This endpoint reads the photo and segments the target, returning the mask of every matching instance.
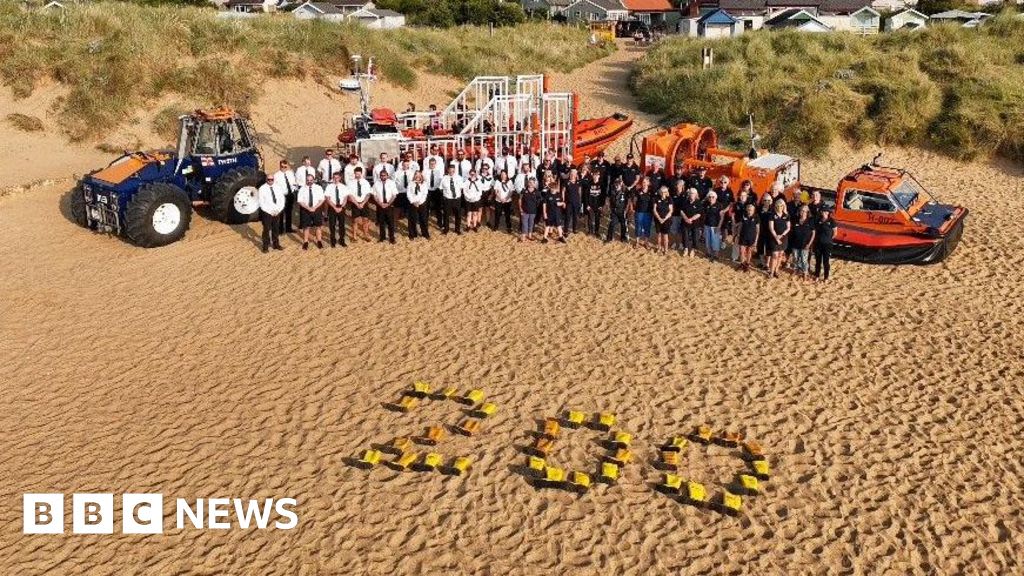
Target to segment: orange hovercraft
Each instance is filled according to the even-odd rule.
[[[443,109],[397,113],[388,108],[370,108],[369,81],[360,81],[360,113],[347,118],[337,141],[344,155],[354,154],[365,163],[372,163],[382,151],[394,155],[409,152],[420,158],[426,157],[431,146],[436,146],[441,154],[448,157],[460,149],[472,152],[486,150],[494,156],[506,148],[518,155],[528,152],[539,154],[552,151],[572,157],[575,163],[582,162],[585,156],[594,156],[625,135],[634,122],[630,117],[619,113],[600,118],[580,120],[578,116],[578,99],[574,93],[548,91],[547,77],[541,75],[511,76],[476,77]],[[358,71],[359,57],[353,56],[353,61]]]
[[[645,172],[661,167],[670,176],[689,173],[703,167],[710,179],[729,176],[731,189],[736,193],[744,180],[750,180],[758,198],[777,184],[783,188],[788,199],[819,192],[825,205],[832,210],[837,226],[833,253],[837,258],[875,264],[928,264],[940,262],[952,254],[962,237],[968,208],[940,203],[906,170],[878,165],[880,155],[842,178],[835,189],[806,186],[800,182],[800,160],[783,154],[759,152],[752,145],[749,152],[743,153],[719,148],[714,128],[684,123],[669,128],[655,127],[634,135],[631,147],[637,147],[636,139],[642,135],[639,147]]]

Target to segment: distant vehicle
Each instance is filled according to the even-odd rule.
[[[209,111],[199,111],[180,117],[179,139],[176,150],[127,152],[103,169],[92,172],[82,178],[72,193],[70,201],[73,218],[81,226],[122,236],[142,247],[163,246],[182,239],[190,224],[193,205],[208,204],[217,219],[230,224],[250,222],[258,216],[257,188],[265,179],[262,156],[257,148],[256,133],[250,121],[227,107]]]
[[[761,152],[754,149],[744,153],[719,148],[714,128],[684,123],[669,128],[657,127],[642,136],[640,151],[645,172],[661,167],[670,176],[692,172],[702,167],[713,180],[726,175],[730,180],[730,188],[736,193],[744,180],[750,180],[758,198],[777,184],[782,187],[788,199],[820,192],[824,205],[832,209],[837,226],[833,255],[839,258],[875,264],[927,264],[940,262],[952,253],[962,237],[965,220],[969,212],[965,207],[938,203],[907,170],[877,165],[879,156],[844,177],[834,190],[803,185],[800,180],[800,160],[784,154]],[[636,146],[637,133],[631,146]]]

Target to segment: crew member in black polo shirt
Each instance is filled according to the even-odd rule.
[[[816,239],[814,244],[815,264],[814,276],[815,280],[819,280],[825,282],[829,281],[830,271],[830,259],[834,241],[836,225],[831,212],[827,207],[823,207],[820,211],[815,230]]]
[[[615,183],[609,194],[609,200],[610,217],[605,242],[610,243],[615,234],[615,229],[617,225],[620,230],[620,240],[623,242],[628,242],[627,219],[632,209],[632,201],[629,193],[621,179],[615,181]]]
[[[687,187],[696,189],[698,193],[698,196],[702,201],[713,187],[713,182],[707,175],[707,168],[702,166],[697,168],[696,172],[690,176],[690,179],[688,180]]]
[[[634,195],[639,188],[642,172],[633,155],[629,153],[626,158],[626,164],[621,170],[621,176],[623,183],[630,195]]]
[[[585,200],[588,219],[588,233],[596,237],[600,237],[600,231],[602,212],[606,202],[606,189],[601,170],[592,170],[588,178],[583,185],[586,195]]]
[[[690,188],[687,192],[686,196],[680,203],[680,211],[682,218],[683,249],[684,255],[692,257],[697,247],[702,230],[701,223],[702,203],[699,197],[698,191],[694,188]]]
[[[564,233],[566,237],[577,232],[579,218],[581,211],[582,199],[581,182],[579,178],[577,170],[573,168],[569,170],[568,177],[563,187],[565,206],[565,212],[562,221],[564,229]]]

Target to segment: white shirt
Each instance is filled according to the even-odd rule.
[[[516,174],[518,170],[519,160],[512,154],[505,156],[499,156],[495,159],[494,174],[498,176],[503,169],[507,174],[511,180]]]
[[[341,172],[342,168],[341,162],[335,158],[323,158],[318,165],[318,170],[321,180],[328,182],[333,178],[333,174]]]
[[[380,175],[381,171],[386,171],[389,177],[393,176],[395,172],[394,166],[389,162],[383,162],[379,161],[374,165],[372,173],[375,182],[380,180]]]
[[[270,184],[264,183],[258,190],[258,201],[260,210],[272,216],[276,216],[284,210],[285,204],[285,198],[283,194],[274,190]]]
[[[417,169],[409,168],[398,170],[394,176],[394,181],[397,183],[400,193],[405,193],[409,187],[411,187],[414,182],[415,175],[418,171]]]
[[[365,178],[360,178],[348,184],[349,190],[349,195],[357,204],[362,204],[369,198],[372,193],[372,187]]]
[[[464,193],[465,199],[469,202],[478,202],[482,197],[484,190],[479,179],[471,178],[465,182]]]
[[[328,202],[334,206],[340,208],[344,207],[349,196],[349,189],[347,185],[343,183],[337,183],[331,182],[324,188],[324,193]]]
[[[432,170],[428,168],[423,171],[424,184],[427,186],[428,190],[435,190],[439,189],[441,181],[445,174],[444,175],[443,163],[438,163],[434,169]]]
[[[378,181],[373,184],[373,194],[376,201],[379,205],[387,203],[388,204],[393,203],[399,192],[397,186],[393,180],[388,179],[387,181]]]
[[[471,161],[467,159],[457,160],[459,159],[453,159],[449,165],[456,167],[456,175],[457,175],[464,179],[468,177],[469,173],[473,170],[473,165]]]
[[[495,181],[493,177],[489,176],[485,176],[481,175],[479,178],[479,182],[482,189],[485,193],[491,190]]]
[[[421,170],[419,162],[415,160],[407,160],[407,169],[413,170],[417,172]],[[402,163],[398,164],[401,170]]]
[[[429,155],[423,159],[422,170],[427,171],[429,168],[431,159],[435,160],[435,165],[436,169],[441,170],[443,175],[445,169],[446,163],[443,157],[435,154],[436,155]]]
[[[519,163],[521,167],[523,162],[528,162],[530,170],[535,172],[540,165],[541,161],[539,155],[533,154],[523,154],[519,159]]]
[[[305,183],[308,175],[312,175],[315,179],[317,175],[316,169],[312,166],[302,165],[295,170],[294,174],[295,178],[296,190]]]
[[[319,185],[314,183],[310,186],[302,185],[299,190],[297,197],[297,201],[309,209],[316,210],[324,202],[325,198],[323,188]]]
[[[493,186],[496,201],[503,203],[511,201],[512,196],[515,186],[512,180],[508,180],[504,182],[496,180]]]
[[[475,163],[475,169],[480,174],[482,165],[487,165],[492,174],[494,171],[494,160],[487,156],[481,156]]]
[[[465,180],[457,174],[453,176],[446,175],[442,177],[440,187],[444,198],[449,199],[457,199],[461,198],[465,187]]]
[[[278,170],[273,177],[273,185],[276,192],[287,195],[295,192],[298,188],[296,174],[290,170]]]
[[[365,176],[365,167],[361,161],[357,161],[355,164],[349,163],[345,165],[343,175],[343,179],[346,184],[351,184],[355,179],[355,169],[358,168],[362,169]]]
[[[529,178],[533,177],[533,173],[528,173],[520,172],[515,176],[514,181],[514,186],[516,191],[521,193],[526,188]]]
[[[426,202],[428,197],[428,187],[426,183],[422,182],[420,183],[412,182],[406,192],[408,198],[410,203],[415,206],[420,206]]]

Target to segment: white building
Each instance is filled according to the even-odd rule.
[[[926,15],[913,9],[906,9],[891,16],[885,20],[884,26],[884,30],[888,32],[898,30],[914,30],[924,28],[930,18]]]
[[[393,29],[405,26],[406,19],[404,15],[395,11],[383,9],[371,8],[364,8],[348,14],[347,19],[351,21],[357,21],[365,25],[370,28],[379,29]]]

